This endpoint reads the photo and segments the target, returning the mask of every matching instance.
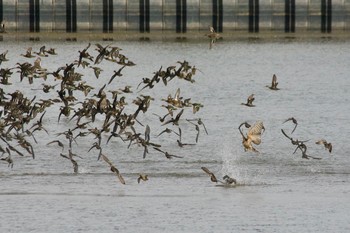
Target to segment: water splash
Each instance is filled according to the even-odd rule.
[[[235,148],[231,146],[233,145],[228,144],[224,144],[221,148],[221,154],[223,162],[221,172],[223,176],[226,175],[236,179],[239,185],[262,185],[267,183],[264,179],[265,170],[255,166],[253,167],[250,163],[250,159],[256,164],[255,160],[259,160],[258,155],[252,155],[244,153],[241,148]]]

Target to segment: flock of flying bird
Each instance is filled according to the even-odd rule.
[[[161,67],[150,77],[143,78],[137,87],[137,97],[132,100],[132,104],[127,102],[128,94],[133,93],[132,86],[116,89],[110,84],[123,75],[122,71],[127,67],[135,66],[135,63],[122,54],[120,48],[109,45],[105,46],[95,43],[96,57],[90,54],[91,46],[90,42],[85,48],[79,51],[75,60],[52,71],[41,66],[41,62],[45,57],[57,55],[55,49],[42,46],[37,52],[30,48],[20,56],[30,60],[22,63],[17,63],[15,67],[5,67],[8,51],[3,52],[0,57],[0,150],[2,154],[0,160],[7,162],[9,167],[13,167],[14,161],[13,155],[25,156],[25,151],[35,159],[36,156],[33,143],[37,143],[36,135],[41,130],[44,134],[52,135],[45,124],[45,119],[47,110],[52,116],[52,106],[58,106],[58,115],[57,120],[59,124],[63,116],[70,122],[63,122],[67,129],[55,134],[54,140],[48,142],[46,146],[56,146],[62,149],[59,155],[72,163],[74,173],[78,173],[79,169],[78,161],[83,158],[74,152],[74,148],[80,138],[92,136],[94,141],[88,151],[98,150],[98,159],[107,163],[113,173],[117,176],[121,183],[125,185],[125,181],[117,168],[102,149],[112,140],[118,140],[129,148],[134,144],[144,149],[141,157],[145,158],[150,151],[164,155],[168,159],[184,157],[169,152],[151,138],[151,129],[149,125],[141,122],[139,115],[147,113],[154,100],[152,96],[141,94],[143,90],[162,85],[167,86],[175,78],[186,82],[193,83],[197,68],[186,61],[179,61],[174,65],[165,68]],[[162,116],[152,113],[163,129],[156,138],[160,138],[167,133],[176,135],[176,144],[180,147],[196,145],[193,143],[187,143],[183,142],[181,125],[186,124],[186,130],[192,130],[196,132],[195,142],[198,142],[201,129],[208,133],[203,121],[200,117],[183,119],[185,114],[196,114],[203,106],[202,104],[183,97],[179,87],[175,93],[161,99],[162,103],[161,108],[166,113]],[[50,98],[42,98],[37,101],[37,96],[28,97],[19,90],[7,94],[5,86],[13,84],[15,73],[19,73],[19,82],[28,82],[30,86],[41,84],[41,88],[32,88],[42,96],[50,96]],[[85,74],[78,72],[79,69],[101,80],[103,69],[98,65],[103,62],[107,62],[118,67],[103,86],[94,93],[95,86],[88,84]],[[137,180],[139,182],[148,180],[148,176],[141,173]],[[108,136],[107,140],[103,143],[103,135]]]
[[[253,144],[258,145],[261,143],[261,136],[265,129],[262,121],[256,121],[253,126],[247,122],[244,122],[239,125],[238,129],[242,137],[242,144],[245,151],[250,151],[254,152],[259,153],[259,151],[253,147]],[[300,150],[303,159],[315,159],[320,160],[321,158],[308,155],[306,152],[308,147],[304,144],[310,140],[303,140],[294,139],[283,130],[285,129],[281,129],[282,134],[288,139],[290,140],[292,144],[295,148],[293,154],[295,154],[297,150]],[[223,176],[222,180],[217,179],[214,173],[207,168],[202,166],[202,170],[209,175],[212,182],[216,183],[220,183],[226,185],[236,185],[237,183],[236,179],[232,178],[227,175]],[[324,139],[321,139],[314,142],[319,145],[323,145],[326,150],[330,153],[332,152],[332,143],[328,142]],[[272,78],[272,82],[270,86],[265,86],[274,91],[281,90],[277,87],[278,85],[277,78],[275,73]],[[240,104],[249,107],[256,107],[253,103],[255,99],[252,93],[247,99],[247,103],[242,103]],[[293,117],[286,119],[283,123],[291,122],[295,125],[291,132],[291,135],[295,131],[298,125],[297,120]],[[244,135],[242,128],[243,126],[249,130]]]
[[[107,91],[108,86],[119,77],[123,76],[122,72],[125,68],[137,65],[121,53],[122,49],[110,45],[104,46],[96,44],[97,57],[90,54],[91,43],[78,53],[77,59],[53,71],[49,71],[41,66],[41,62],[45,57],[58,55],[54,49],[43,46],[36,52],[29,48],[21,56],[28,59],[35,58],[34,62],[17,63],[15,67],[6,68],[2,66],[8,61],[6,51],[0,54],[0,141],[1,160],[7,162],[9,167],[13,167],[13,154],[24,156],[23,149],[35,159],[35,152],[31,141],[38,143],[35,136],[39,130],[49,135],[50,133],[44,126],[43,120],[47,110],[52,106],[59,104],[58,123],[63,115],[70,121],[75,120],[75,126],[56,134],[56,138],[46,145],[56,145],[63,149],[59,155],[72,163],[74,173],[78,173],[79,166],[77,158],[83,158],[73,152],[74,145],[78,143],[76,139],[92,135],[95,141],[88,151],[98,150],[98,160],[102,160],[107,163],[111,170],[118,178],[121,183],[125,185],[125,180],[117,168],[103,151],[102,135],[108,135],[107,145],[113,138],[127,144],[127,149],[136,144],[144,149],[142,156],[145,159],[150,150],[162,154],[168,159],[184,157],[170,153],[162,148],[162,145],[151,140],[151,129],[148,124],[141,123],[138,117],[140,113],[145,114],[150,107],[154,97],[147,95],[139,94],[132,102],[135,108],[131,112],[127,112],[127,93],[133,93],[132,86]],[[203,106],[200,102],[192,102],[191,98],[183,98],[179,87],[174,95],[169,94],[167,98],[160,99],[165,103],[160,107],[167,112],[162,116],[153,113],[159,120],[161,126],[166,128],[157,135],[157,138],[165,134],[174,134],[177,138],[177,145],[181,148],[185,146],[192,146],[196,143],[183,143],[182,138],[182,132],[181,125],[192,126],[196,133],[195,142],[198,143],[201,127],[207,135],[207,129],[201,117],[183,120],[184,110],[191,109],[192,114],[196,114]],[[145,89],[151,89],[162,84],[166,86],[175,78],[193,83],[197,68],[186,61],[179,62],[175,65],[160,69],[154,72],[152,77],[143,78],[137,87],[139,93]],[[252,146],[261,144],[261,136],[265,129],[262,120],[250,125],[247,121],[240,124],[238,129],[242,137],[242,144],[245,151],[259,152]],[[40,81],[42,88],[32,90],[41,91],[46,94],[51,93],[52,98],[36,100],[36,96],[28,97],[19,90],[12,93],[5,92],[5,86],[10,85],[14,72],[19,73],[20,82],[27,81],[31,85]],[[103,71],[99,64],[106,61],[119,66],[109,78],[107,82],[95,93],[91,94],[95,87],[87,84],[87,81],[83,79],[84,74],[76,70],[80,69],[92,71],[96,79],[100,78]],[[303,159],[321,159],[306,154],[307,149],[306,142],[294,139],[282,129],[282,133],[296,147],[294,153],[300,149]],[[201,169],[210,176],[211,181],[224,184],[236,184],[237,180],[226,175],[219,181],[207,167]],[[210,49],[219,36],[212,27],[207,35],[210,39]],[[279,90],[276,76],[273,75],[271,86],[266,86],[270,89],[275,91]],[[251,94],[242,105],[253,108],[254,94]],[[332,144],[323,139],[316,142],[323,145],[330,153],[332,150]],[[148,180],[148,174],[140,174],[137,179],[138,183]],[[283,123],[291,121],[295,126],[291,134],[295,131],[298,124],[296,119],[292,117],[288,119]],[[65,146],[64,140],[68,145],[67,155],[63,153]],[[246,133],[243,132],[242,126],[248,129]],[[104,120],[96,120],[97,115]],[[140,132],[138,128],[145,129]]]

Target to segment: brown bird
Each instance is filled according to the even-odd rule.
[[[48,50],[46,50],[47,53],[51,55],[57,55],[56,50],[55,48],[51,48]]]
[[[109,85],[111,83],[116,76],[121,77],[122,75],[121,71],[122,71],[125,66],[126,68],[126,65],[122,66],[118,71],[114,71],[114,73],[111,77],[108,83]]]
[[[160,122],[163,123],[164,122],[166,117],[171,114],[169,113],[166,114],[162,117],[160,116],[154,113],[152,114],[158,117]]]
[[[226,174],[223,178],[223,180],[224,180],[226,184],[231,184],[229,185],[233,184],[237,184],[237,183],[236,179],[232,178],[227,175]]]
[[[179,125],[179,121],[181,116],[183,113],[184,109],[183,109],[176,115],[175,119],[173,118],[172,118],[161,125],[167,125],[165,124],[173,123],[173,125]]]
[[[6,50],[6,51],[0,54],[0,64],[1,66],[2,62],[6,61],[10,61],[6,58],[6,56],[8,52],[8,50]]]
[[[181,140],[177,140],[178,146],[180,147],[189,146],[193,146],[197,144],[187,143],[182,143]]]
[[[26,52],[25,54],[21,54],[21,56],[28,58],[36,57],[32,54],[32,47],[29,47]]]
[[[205,106],[200,103],[192,103],[193,113],[194,114],[200,110],[200,108],[204,107]]]
[[[254,95],[255,94],[251,94],[247,99],[247,102],[245,103],[241,103],[241,105],[244,105],[250,107],[255,107],[255,105],[253,105],[253,101],[255,100]]]
[[[118,178],[121,183],[125,185],[125,181],[123,177],[122,176],[119,171],[112,163],[105,155],[101,154],[102,159],[107,163],[108,163],[112,172],[115,173],[115,174]]]
[[[202,125],[207,135],[208,135],[208,132],[204,123],[201,118],[197,118],[199,119],[185,119],[190,122],[194,121],[198,121],[197,122],[198,125]]]
[[[59,147],[60,146],[62,148],[62,152],[64,150],[64,146],[62,142],[58,140],[54,140],[50,142],[45,145],[49,145],[53,143],[57,143]]]
[[[160,149],[156,147],[153,147],[154,149],[162,153],[166,156],[167,159],[172,159],[173,157],[178,158],[184,158],[182,156],[178,156],[176,155],[170,154],[167,152],[163,151]]]
[[[61,153],[60,155],[65,158],[70,160],[72,162],[73,166],[73,170],[76,175],[78,172],[78,163],[73,159],[73,155],[75,155],[70,151],[72,150],[69,150],[69,154],[68,156]]]
[[[37,124],[36,122],[30,129],[34,128],[31,133],[33,134],[34,132],[38,130],[41,131],[39,130],[43,130],[48,134],[49,134],[47,130],[43,127],[42,120],[46,112],[47,111],[45,111],[40,118],[38,122],[37,120]]]
[[[252,143],[259,145],[261,142],[261,135],[263,131],[261,130],[265,130],[264,126],[262,121],[258,121],[252,126],[245,122],[240,125],[239,128],[238,128],[242,136],[243,141],[242,142],[245,151],[249,150],[250,151],[258,152],[252,145]],[[246,137],[243,133],[241,129],[241,128],[244,124],[247,128],[247,126],[250,126],[246,135]]]
[[[201,167],[202,170],[210,176],[211,181],[217,183],[218,181],[215,175],[210,170],[205,167]]]
[[[209,37],[210,41],[210,44],[209,49],[211,49],[213,45],[220,36],[219,34],[215,32],[214,28],[211,25],[209,28],[209,33],[205,35],[208,37]]]
[[[93,58],[87,51],[89,48],[91,44],[90,42],[87,47],[81,51],[79,49],[78,53],[79,51],[79,56],[78,67],[82,64],[82,60],[83,58],[88,59],[91,61],[93,61]]]
[[[100,74],[103,70],[101,68],[94,66],[95,67],[90,66],[90,69],[91,67],[94,71],[95,76],[98,80]]]
[[[146,174],[140,174],[137,180],[138,183],[140,183],[141,179],[143,181],[147,181],[148,179],[148,175]]]
[[[108,45],[104,47],[98,43],[94,45],[98,46],[97,47],[96,49],[99,53],[96,57],[94,64],[96,65],[97,64],[101,63],[105,56],[108,55],[108,47],[109,49],[110,45]]]
[[[271,86],[265,86],[272,90],[279,90],[279,88],[277,88],[278,82],[277,83],[277,78],[275,74],[273,74]]]
[[[172,133],[173,133],[177,135],[178,136],[180,136],[179,133],[176,132],[168,128],[167,128],[164,130],[160,133],[159,133],[157,137],[158,137],[164,133],[169,133],[167,134]]]
[[[332,151],[332,144],[327,142],[326,140],[322,139],[317,141],[316,140],[316,144],[322,145],[323,144],[326,150],[328,150],[330,154]]]
[[[46,49],[45,51],[46,47],[45,45],[43,46],[39,49],[39,52],[33,52],[36,54],[43,57],[48,57],[47,53],[46,55]]]

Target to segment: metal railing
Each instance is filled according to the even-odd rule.
[[[121,31],[149,32],[162,31],[170,31],[180,33],[185,33],[191,31],[208,30],[208,26],[212,26],[219,32],[241,31],[252,32],[268,31],[295,32],[308,30],[329,33],[335,30],[340,31],[350,31],[350,0],[0,0],[0,20],[4,23],[6,31],[25,32],[98,32],[109,33]]]

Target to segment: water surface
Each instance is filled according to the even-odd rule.
[[[275,41],[253,39],[238,41],[218,41],[210,51],[208,43],[178,42],[110,42],[119,47],[137,66],[124,69],[123,77],[119,77],[106,88],[111,91],[131,84],[135,93],[125,95],[132,108],[132,100],[138,95],[136,87],[144,77],[150,77],[162,66],[179,65],[175,62],[185,60],[199,68],[193,84],[180,80],[173,80],[166,88],[162,84],[141,93],[152,95],[155,99],[148,113],[140,116],[140,121],[151,125],[151,138],[162,144],[164,149],[185,158],[168,160],[163,155],[153,150],[142,160],[143,148],[133,144],[128,150],[126,145],[116,138],[103,148],[104,152],[116,165],[126,180],[126,185],[121,185],[103,161],[97,161],[97,150],[87,151],[95,140],[93,136],[78,140],[73,146],[74,153],[79,154],[79,173],[74,175],[71,162],[59,156],[61,149],[53,145],[45,146],[50,141],[56,138],[55,134],[71,127],[75,124],[64,117],[57,123],[57,106],[47,113],[43,121],[50,135],[42,131],[37,133],[38,143],[35,148],[37,158],[13,156],[15,166],[11,169],[3,162],[0,167],[2,186],[0,197],[2,212],[0,225],[3,232],[234,232],[348,232],[350,228],[349,208],[350,176],[349,141],[347,136],[350,132],[349,113],[350,84],[349,77],[350,44],[346,41],[336,41],[328,39],[308,40],[281,40]],[[196,130],[184,119],[200,117],[208,128],[209,136],[202,129],[197,145],[180,148],[176,142],[177,136],[171,134],[155,138],[164,128],[152,113],[165,114],[161,99],[175,94],[177,88],[181,88],[181,95],[205,106],[194,116],[188,108],[179,124],[184,132],[182,141],[195,144]],[[30,46],[37,51],[42,44],[56,48],[58,55],[42,58],[42,66],[52,71],[78,58],[78,51],[86,47],[88,41],[68,42],[8,42],[1,44],[1,52],[9,48],[9,62],[3,63],[1,67],[10,67],[28,59],[18,56]],[[256,147],[261,153],[244,152],[238,127],[244,120],[253,123],[258,120],[263,120],[266,130],[262,137],[262,143]],[[308,153],[323,160],[304,160],[299,152],[293,154],[294,147],[281,133],[281,127],[290,133],[294,127],[290,122],[283,124],[284,120],[292,116],[298,119],[299,124],[292,138],[308,139]],[[92,93],[96,93],[119,66],[104,61],[101,65],[103,72],[98,80],[88,70],[80,70],[84,75],[83,79],[96,88]],[[13,75],[13,85],[5,87],[7,91],[21,90],[28,95],[40,98],[50,98],[46,94],[32,89],[40,88],[42,81],[35,81],[32,86],[26,82],[20,83],[18,75]],[[201,169],[202,165],[208,168],[219,178],[226,174],[236,178],[240,184],[234,187],[217,186]],[[331,154],[314,142],[323,138],[333,143],[333,150]],[[280,91],[272,91],[268,89],[273,74],[277,74]],[[255,94],[255,108],[249,108],[241,105],[251,93]],[[138,173],[146,173],[150,177],[147,182],[137,184]],[[55,83],[51,75],[46,82]],[[102,139],[105,143],[109,135],[105,134]],[[97,55],[92,44],[91,54]],[[97,118],[97,123],[101,123],[104,118]]]

